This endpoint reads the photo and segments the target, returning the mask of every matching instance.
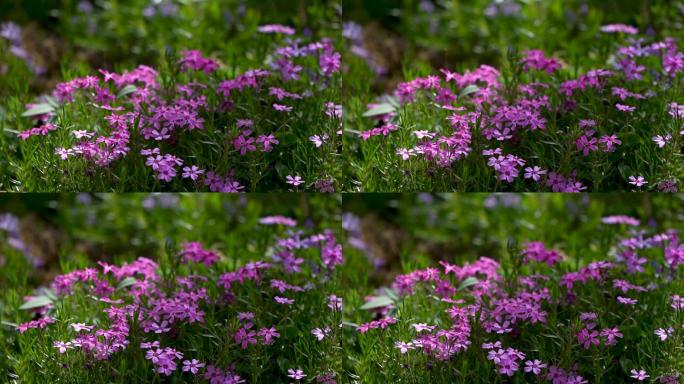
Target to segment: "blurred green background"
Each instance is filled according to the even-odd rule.
[[[551,193],[505,194],[468,193],[464,194],[348,194],[344,196],[343,209],[345,213],[344,225],[349,239],[348,253],[360,254],[348,258],[368,268],[375,265],[375,272],[370,275],[376,286],[390,281],[397,273],[436,265],[439,260],[459,264],[485,256],[497,259],[506,257],[512,247],[519,247],[526,241],[543,241],[547,246],[558,248],[571,257],[571,262],[580,265],[591,261],[610,259],[610,253],[620,226],[601,224],[601,218],[610,215],[627,215],[640,219],[642,226],[650,226],[655,232],[671,229],[684,230],[684,195],[627,193],[607,194],[555,194]],[[363,262],[363,253],[368,259]]]
[[[0,194],[0,264],[0,287],[37,286],[47,281],[61,270],[66,271],[91,265],[100,259],[111,263],[128,261],[141,256],[155,258],[184,241],[198,241],[227,255],[240,255],[240,260],[261,259],[264,255],[254,253],[256,241],[268,236],[254,236],[255,231],[271,231],[271,227],[257,224],[260,217],[274,215],[283,215],[297,219],[299,225],[315,229],[339,229],[340,195],[306,194],[259,194],[239,195],[217,194],[135,194]]]
[[[363,44],[372,60],[386,71],[375,85],[380,90],[388,90],[408,72],[431,73],[430,68],[447,68],[461,70],[483,64],[498,66],[504,62],[509,50],[541,49],[552,55],[558,55],[570,65],[579,68],[592,66],[601,55],[595,48],[600,26],[613,23],[625,23],[639,28],[640,32],[658,37],[684,37],[684,2],[677,0],[373,0],[342,0],[346,32],[352,30],[351,26],[357,24],[363,28]],[[361,73],[352,71],[355,78],[364,77]]]

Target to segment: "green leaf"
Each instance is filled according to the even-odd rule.
[[[52,303],[52,302],[49,297],[45,296],[37,296],[22,305],[18,308],[24,310],[43,307],[48,305]]]
[[[121,89],[117,95],[117,98],[120,98],[127,95],[132,93],[136,91],[137,89],[137,87],[133,85],[128,85]]]
[[[394,303],[394,302],[390,297],[386,296],[382,295],[384,296],[378,296],[365,303],[365,304],[360,307],[361,308],[359,309],[366,310],[385,307]]]
[[[116,289],[119,290],[123,289],[132,285],[136,283],[137,281],[135,278],[131,277],[126,277],[125,279],[121,280],[118,284]]]
[[[476,92],[480,89],[478,86],[471,84],[464,88],[460,93],[460,97],[463,97],[471,94]]]
[[[363,114],[364,117],[369,117],[388,114],[389,113],[394,112],[396,108],[392,105],[388,103],[381,103],[370,109]]]
[[[468,277],[459,284],[458,289],[460,291],[464,290],[465,289],[478,283],[479,281],[477,278],[473,277]]]
[[[51,105],[47,103],[40,103],[42,104],[38,104],[24,112],[21,116],[24,117],[28,117],[40,115],[43,115],[54,111],[54,107]]]
[[[288,167],[281,163],[279,163],[275,165],[276,171],[280,178],[284,179],[286,176],[290,174]]]
[[[399,299],[397,295],[394,291],[393,289],[388,288],[384,288],[384,291],[387,296],[394,302],[398,301]]]
[[[631,169],[628,165],[623,164],[619,164],[621,165],[618,165],[618,169],[621,175],[624,179],[628,179],[629,176],[634,176],[634,175]]]

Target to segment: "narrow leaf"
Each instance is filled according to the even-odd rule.
[[[37,296],[22,305],[18,308],[24,310],[43,307],[48,305],[52,303],[52,302],[49,297],[45,296]]]
[[[40,103],[42,104],[38,104],[24,112],[21,116],[24,117],[28,117],[40,115],[43,115],[51,112],[54,111],[54,107],[52,105],[45,103]]]
[[[478,283],[480,281],[476,278],[472,277],[468,277],[459,284],[458,289],[460,291],[464,290],[465,289]]]
[[[364,304],[359,309],[366,310],[385,307],[389,305],[393,304],[393,301],[390,297],[386,296],[377,296]]]
[[[137,87],[133,85],[128,85],[121,89],[117,95],[118,98],[125,96],[134,92],[137,90]]]
[[[479,87],[475,85],[471,84],[466,87],[460,92],[460,96],[463,97],[469,95],[478,91],[479,89]]]
[[[130,286],[136,283],[137,280],[135,278],[131,277],[126,277],[125,279],[121,280],[118,284],[116,289],[119,290]]]
[[[386,103],[382,103],[370,109],[363,114],[364,117],[369,117],[381,115],[384,115],[395,111],[395,107],[390,104]]]

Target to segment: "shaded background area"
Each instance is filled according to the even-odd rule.
[[[286,24],[315,35],[330,27],[329,23],[339,11],[339,2],[332,0],[280,0],[276,1],[242,0],[60,0],[8,0],[0,3],[0,59],[26,62],[26,67],[11,65],[4,70],[9,74],[34,78],[30,85],[34,92],[49,91],[65,72],[80,71],[88,74],[89,68],[113,70],[142,64],[156,65],[168,49],[198,49],[207,54],[222,52],[227,56],[244,54],[244,45],[253,40],[253,32],[257,25],[276,23]],[[11,84],[0,80],[0,96],[16,90],[8,89]],[[16,26],[9,27],[8,21]]]
[[[340,195],[306,194],[259,194],[239,195],[194,193],[190,194],[12,194],[0,195],[0,287],[36,287],[51,279],[60,269],[66,271],[91,265],[100,260],[110,263],[129,261],[140,256],[154,258],[176,247],[183,241],[199,241],[222,252],[230,258],[236,255],[258,258],[265,256],[253,254],[252,242],[254,230],[270,231],[270,227],[257,225],[260,217],[274,215],[283,215],[297,219],[300,224],[316,228],[339,228]]]
[[[431,72],[430,68],[447,68],[459,71],[482,64],[497,66],[503,63],[509,50],[541,49],[550,54],[558,54],[573,67],[590,66],[597,53],[592,49],[600,26],[613,23],[624,23],[638,27],[640,31],[659,37],[671,36],[682,37],[684,25],[684,2],[676,0],[556,0],[534,1],[512,0],[343,0],[345,36],[349,44],[348,62],[351,68],[351,77],[363,79],[360,83],[372,78],[375,92],[389,91],[407,72],[425,74]],[[349,94],[356,92],[353,81],[344,83],[351,87]]]
[[[343,226],[347,234],[349,261],[358,264],[358,270],[371,270],[369,277],[371,287],[377,287],[391,282],[396,274],[436,265],[441,260],[460,265],[484,255],[496,259],[504,257],[515,248],[528,241],[542,241],[550,247],[558,248],[570,256],[573,263],[584,265],[591,261],[610,258],[611,244],[604,242],[619,230],[614,226],[601,224],[601,218],[610,215],[629,215],[658,231],[670,228],[684,229],[684,195],[630,193],[626,194],[495,194],[469,193],[465,194],[347,194],[344,198],[343,208],[344,212]]]

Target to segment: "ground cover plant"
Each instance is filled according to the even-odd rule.
[[[44,73],[29,54],[19,25],[8,21],[3,24],[3,52],[10,59],[3,69],[7,76],[0,120],[3,131],[2,150],[9,155],[2,163],[3,189],[42,191],[238,191],[311,190],[330,193],[339,187],[341,139],[340,100],[339,6],[334,2],[303,2],[288,5],[235,1],[209,1],[196,5],[179,2],[135,2],[119,7],[117,2],[67,4],[57,11],[56,33],[64,38],[65,58],[75,58],[75,62],[64,61],[60,75],[56,75],[43,96],[34,94],[40,87],[30,88],[27,79],[31,70],[39,77]]]
[[[336,277],[345,262],[338,236],[339,196],[268,195],[248,197],[196,195],[96,195],[28,196],[3,199],[1,206],[15,210],[24,203],[30,213],[8,213],[1,215],[2,253],[0,312],[2,316],[0,353],[3,381],[27,383],[45,381],[80,383],[115,382],[196,382],[225,383],[260,382],[338,382],[342,355],[340,345],[341,294]],[[42,266],[34,262],[40,253],[40,244],[33,243],[21,230],[31,215],[58,229],[57,259]]]
[[[580,196],[540,194],[524,195],[411,195],[359,195],[345,199],[346,258],[355,270],[373,271],[346,277],[358,288],[344,296],[347,354],[351,356],[344,368],[347,375],[362,383],[401,382],[462,383],[584,383],[631,382],[680,383],[684,372],[684,301],[684,286],[681,235],[681,196],[597,195]],[[387,241],[399,242],[394,255]]]
[[[490,7],[460,7],[454,2],[422,2],[419,17],[410,11],[416,2],[405,1],[396,6],[407,29],[398,38],[407,46],[403,66],[393,72],[379,65],[361,25],[347,20],[343,34],[348,46],[345,90],[345,149],[350,180],[346,189],[369,191],[549,191],[559,192],[639,190],[677,191],[682,178],[681,141],[682,121],[681,108],[684,56],[681,50],[682,30],[677,21],[684,18],[682,10],[672,3],[645,5],[642,13],[628,1],[614,13],[602,12],[599,5],[585,4],[576,11],[572,2],[566,9],[555,2],[524,4],[513,2],[511,12],[496,11],[500,1]],[[460,47],[448,45],[451,40],[460,45],[479,44],[469,59],[449,54]],[[457,14],[462,24],[436,23]],[[427,35],[437,37],[433,47],[419,37]],[[485,38],[469,37],[464,28]],[[351,12],[361,5],[351,1]],[[527,33],[508,33],[512,29]],[[456,34],[464,39],[452,39]],[[641,28],[618,21],[623,20]]]

